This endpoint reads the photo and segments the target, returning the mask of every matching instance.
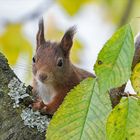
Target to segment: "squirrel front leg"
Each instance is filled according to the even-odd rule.
[[[53,115],[54,113],[54,111],[55,113],[57,109],[61,103],[62,103],[65,96],[66,95],[60,94],[62,95],[57,94],[59,95],[54,96],[52,100],[52,101],[47,104],[44,104],[44,106],[41,110],[42,113],[44,114],[48,114]]]
[[[44,104],[42,100],[42,99],[38,96],[37,91],[36,87],[37,89],[37,83],[35,79],[33,79],[32,87],[33,87],[32,91],[32,95],[34,99],[34,103],[33,101],[32,106],[33,110],[41,110],[44,106]]]

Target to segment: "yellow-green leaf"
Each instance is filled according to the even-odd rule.
[[[51,121],[47,130],[46,139],[49,140],[102,140],[106,137],[105,128],[106,119],[111,109],[111,105],[109,97],[107,93],[101,94],[99,92],[98,84],[95,79],[89,78],[82,82],[72,90],[68,94],[65,99],[63,103],[53,117]]]
[[[122,98],[121,102],[115,107],[111,113],[108,118],[106,130],[107,130],[107,140],[139,140],[140,138],[140,105],[138,99],[131,97],[127,98]]]
[[[140,91],[140,63],[138,63],[135,67],[132,74],[131,78],[131,82],[134,89],[139,95]]]
[[[100,52],[97,59],[95,66],[94,65],[95,72],[98,78],[99,88],[100,86],[100,92],[109,90],[112,88],[118,87],[125,83],[130,78],[131,72],[131,68],[134,52],[134,42],[132,33],[130,25],[126,25],[120,29],[109,39]]]

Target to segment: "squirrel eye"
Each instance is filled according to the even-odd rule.
[[[33,56],[32,60],[34,64],[35,62],[35,58]]]
[[[61,57],[58,61],[57,66],[62,67],[63,65],[63,59]]]

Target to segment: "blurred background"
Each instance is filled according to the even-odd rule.
[[[31,67],[32,63],[32,58],[35,53],[36,41],[36,35],[38,28],[38,21],[43,15],[45,23],[45,36],[48,41],[49,39],[59,41],[62,37],[65,31],[71,26],[76,25],[77,27],[77,32],[75,36],[74,45],[72,49],[71,56],[73,63],[89,71],[93,72],[93,66],[96,60],[98,54],[105,42],[109,39],[116,29],[127,23],[130,23],[132,27],[135,36],[140,30],[140,0],[0,0],[0,50],[8,59],[10,65],[17,75],[26,85],[31,84],[32,75],[32,71]],[[127,90],[132,91],[130,84],[128,83]]]

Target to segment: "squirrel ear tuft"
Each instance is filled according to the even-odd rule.
[[[41,45],[42,44],[46,43],[45,42],[44,32],[44,28],[43,17],[39,22],[39,28],[36,38],[37,42],[37,46],[36,51]]]
[[[65,33],[61,41],[61,46],[65,53],[65,55],[69,54],[69,52],[71,48],[72,47],[74,34],[76,33],[76,26],[73,26],[69,28]]]

